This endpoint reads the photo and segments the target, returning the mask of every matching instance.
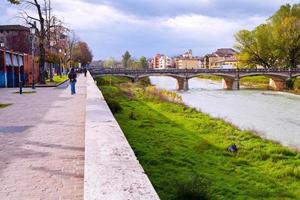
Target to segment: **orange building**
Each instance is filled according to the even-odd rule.
[[[160,58],[163,56],[160,54],[156,54],[156,55],[153,60],[153,67],[152,65],[153,69],[156,69],[160,67]]]

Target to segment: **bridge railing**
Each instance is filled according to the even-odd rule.
[[[134,75],[141,74],[185,74],[206,73],[227,73],[231,74],[238,73],[259,73],[278,72],[276,73],[283,72],[281,73],[290,72],[300,72],[300,68],[294,69],[285,69],[279,68],[259,69],[149,69],[137,70],[123,69],[117,68],[107,69],[103,68],[105,69],[92,69],[90,70],[92,74],[104,74],[102,75],[109,74],[136,74]]]

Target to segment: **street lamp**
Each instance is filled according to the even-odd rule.
[[[0,44],[0,48],[4,48],[5,47],[5,43],[1,41]]]
[[[30,28],[30,32],[32,36],[32,89],[35,89],[35,69],[34,71],[35,65],[34,67],[35,63],[34,52],[35,51],[34,47],[34,43],[36,31],[36,21],[34,21],[34,23],[32,27]]]
[[[58,51],[59,53],[59,74],[61,78],[62,76],[62,69],[61,65],[62,61],[61,63],[61,58],[60,54],[62,53],[62,49],[60,47]]]

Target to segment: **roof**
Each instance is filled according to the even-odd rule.
[[[0,25],[0,31],[29,31],[29,28],[21,25]]]
[[[217,49],[217,50],[214,54],[218,55],[220,57],[224,57],[231,56],[237,54],[237,53],[234,49],[230,48],[219,48],[221,49]]]

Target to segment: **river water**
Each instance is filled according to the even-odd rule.
[[[242,89],[238,91],[228,91],[222,90],[222,86],[219,82],[195,78],[188,81],[190,90],[185,92],[178,92],[182,97],[185,104],[217,118],[221,118],[244,130],[255,130],[260,136],[280,143],[287,146],[300,150],[300,96],[286,93],[264,90],[252,90]],[[176,80],[170,77],[150,77],[152,84],[156,85],[158,88],[176,91]]]

